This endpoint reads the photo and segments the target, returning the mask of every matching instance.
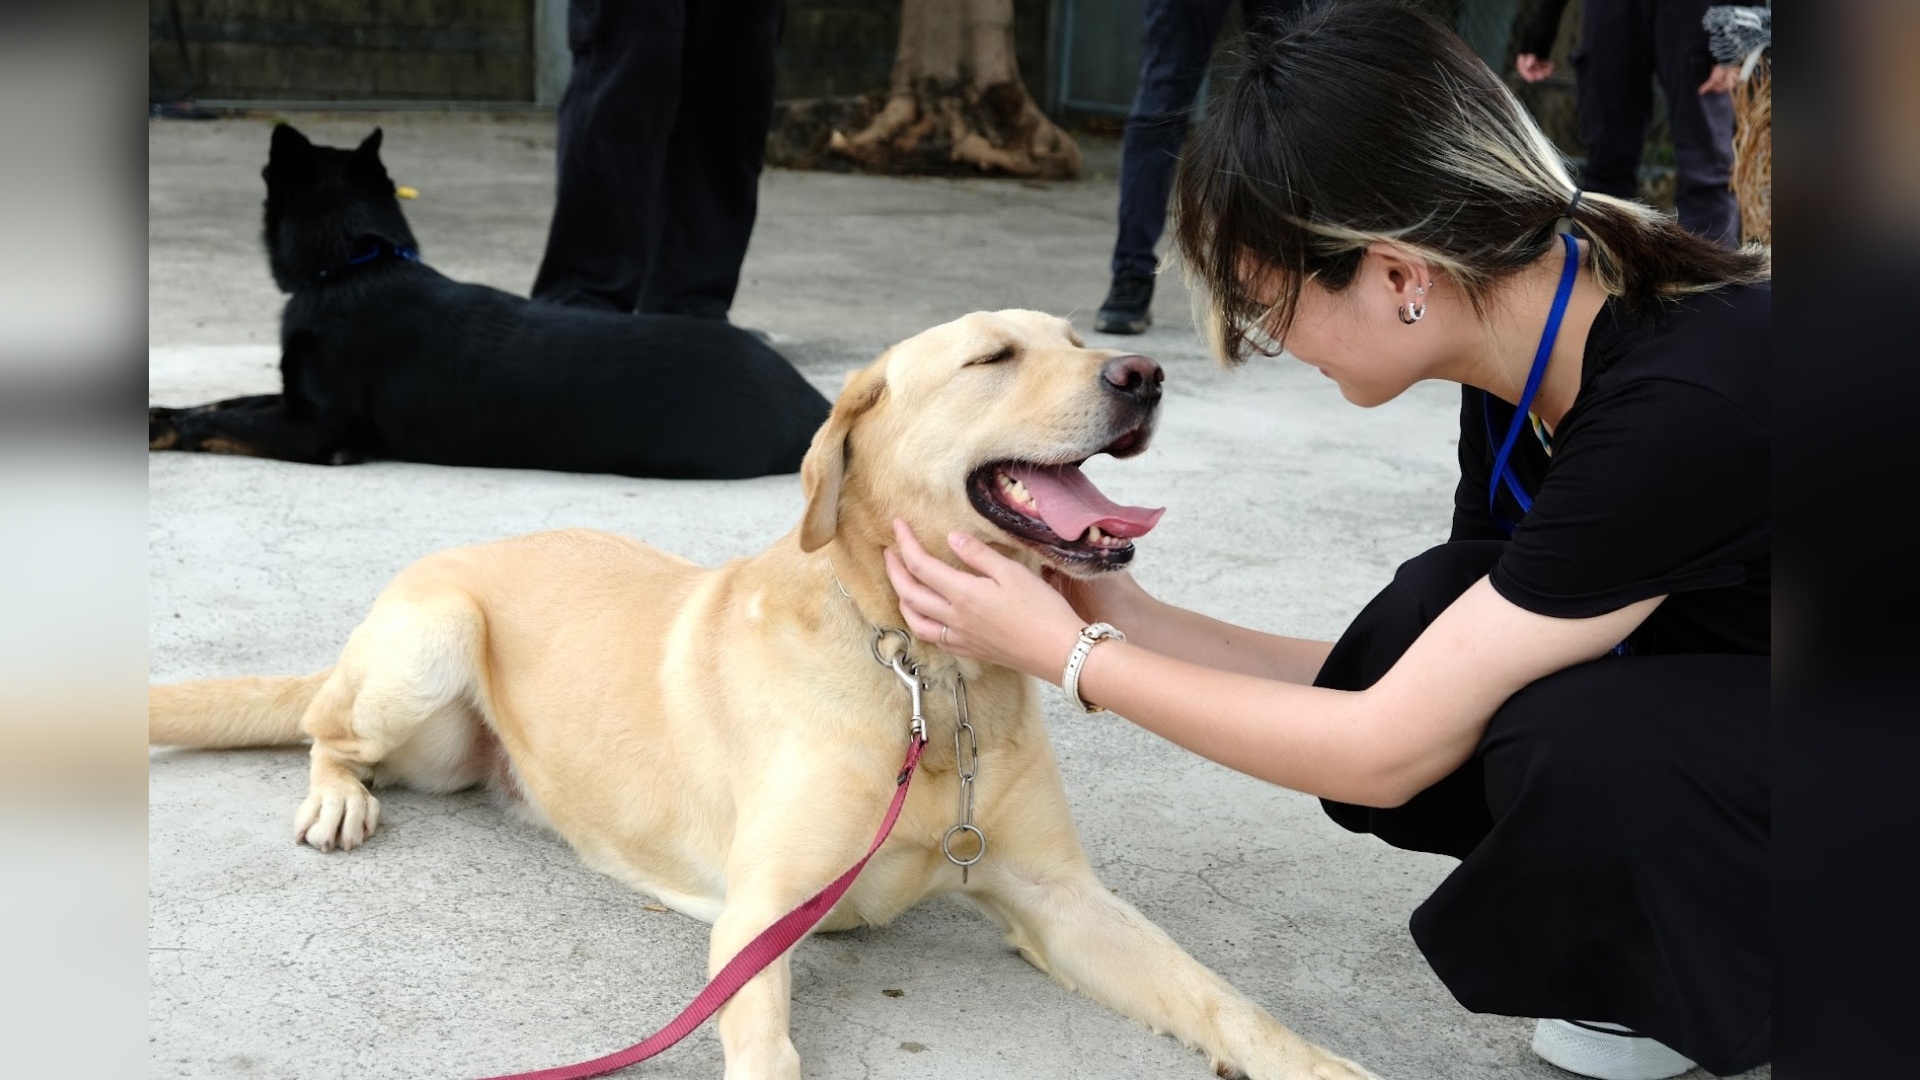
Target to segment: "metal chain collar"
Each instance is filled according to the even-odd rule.
[[[979,753],[974,727],[970,724],[964,677],[956,673],[953,691],[956,714],[954,737],[955,760],[960,783],[959,790],[960,821],[948,829],[942,838],[942,850],[948,860],[961,867],[963,885],[967,883],[970,867],[984,857],[987,845],[984,834],[973,822],[973,788],[979,765]],[[969,858],[955,856],[952,845],[955,835],[969,833],[977,840],[977,848]],[[963,735],[966,747],[963,753]]]
[[[943,834],[941,846],[946,858],[961,869],[963,885],[967,883],[971,866],[983,859],[987,846],[985,835],[973,822],[974,783],[979,767],[977,736],[971,723],[964,676],[955,672],[953,690],[956,720],[954,735],[955,761],[959,779],[959,821]],[[927,722],[924,714],[923,695],[928,686],[920,676],[918,665],[906,660],[906,647],[912,641],[905,631],[894,628],[878,628],[871,644],[873,658],[883,666],[890,668],[909,690],[911,701],[910,731],[914,739],[927,739]],[[964,857],[954,854],[953,843],[957,834],[974,836],[978,847],[971,855]],[[882,654],[882,644],[890,634],[902,638],[901,649],[889,657]]]

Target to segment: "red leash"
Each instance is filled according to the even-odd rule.
[[[760,933],[725,965],[706,987],[677,1017],[649,1038],[626,1049],[589,1061],[528,1072],[501,1075],[490,1080],[577,1080],[604,1075],[659,1054],[690,1034],[755,976],[809,932],[840,899],[891,832],[903,808],[913,774],[926,743],[917,687],[914,696],[914,730],[903,767],[897,778],[897,789],[883,822],[867,853],[834,881]]]

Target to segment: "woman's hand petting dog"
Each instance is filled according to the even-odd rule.
[[[926,552],[905,522],[893,521],[896,545],[885,550],[886,566],[908,628],[921,640],[936,644],[953,654],[1011,668],[1057,684],[1083,624],[1080,617],[1059,591],[1023,565],[998,553],[978,538],[957,530],[948,536],[948,544],[958,558],[977,574],[950,566]]]

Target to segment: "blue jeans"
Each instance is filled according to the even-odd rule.
[[[1154,250],[1164,231],[1173,175],[1189,128],[1190,115],[1231,0],[1146,0],[1142,58],[1136,93],[1125,126],[1122,150],[1118,228],[1111,267],[1113,275],[1153,275],[1158,264]],[[1303,0],[1242,0],[1242,14],[1248,26],[1271,13],[1287,12],[1302,6]]]

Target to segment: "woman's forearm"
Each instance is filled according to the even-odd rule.
[[[1642,600],[1610,613],[1583,619],[1554,618],[1527,611],[1505,600],[1484,577],[1445,609],[1382,677],[1364,690],[1340,690],[1283,683],[1199,666],[1126,642],[1100,642],[1088,653],[1079,678],[1079,694],[1174,742],[1244,773],[1311,794],[1371,806],[1397,806],[1457,769],[1473,753],[1494,714],[1515,692],[1557,671],[1602,657],[1650,614],[1665,597]]]
[[[1393,784],[1395,752],[1367,734],[1361,693],[1292,684],[1189,662],[1134,643],[1104,641],[1092,650],[1082,668],[1078,687],[1085,700],[1107,706],[1128,720],[1198,754],[1260,779],[1312,795],[1371,805],[1387,805],[1400,794]]]
[[[1264,679],[1305,685],[1312,684],[1332,647],[1332,643],[1261,633],[1168,604],[1141,592],[1111,620],[1137,645],[1177,660]]]

